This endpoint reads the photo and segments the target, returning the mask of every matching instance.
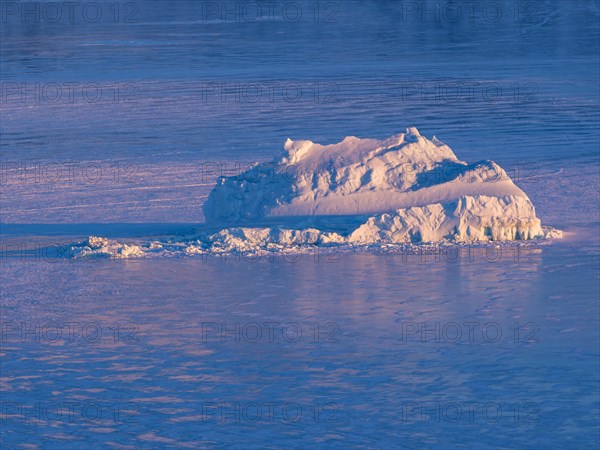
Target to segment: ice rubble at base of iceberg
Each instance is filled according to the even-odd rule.
[[[143,256],[145,252],[139,245],[120,243],[114,240],[110,240],[102,237],[91,236],[85,241],[71,246],[69,254],[76,258],[93,256],[96,257],[100,257],[124,259]]]
[[[454,241],[446,240],[427,242],[416,242],[406,241],[387,231],[376,230],[377,235],[366,239],[364,228],[357,231],[346,237],[335,232],[328,232],[310,228],[300,230],[265,228],[248,228],[238,227],[225,229],[208,236],[204,235],[186,239],[168,239],[126,244],[110,239],[91,236],[85,241],[70,245],[69,255],[74,258],[131,259],[152,256],[192,256],[265,255],[314,253],[314,249],[325,247],[335,251],[375,251],[379,253],[432,254],[443,252],[446,247],[460,245],[483,247],[515,244],[522,241]],[[544,226],[542,232],[548,237],[563,237],[561,232]],[[523,241],[522,246],[532,241]]]
[[[416,128],[408,128],[406,132],[385,140],[363,139],[348,137],[338,144],[324,146],[308,141],[286,141],[283,154],[271,162],[260,164],[237,176],[220,178],[203,208],[208,225],[220,231],[201,233],[182,242],[154,241],[139,245],[129,245],[94,237],[72,247],[76,256],[109,256],[119,258],[136,257],[151,253],[176,254],[217,254],[231,252],[283,251],[308,246],[335,246],[356,247],[374,245],[399,245],[463,243],[477,243],[563,237],[559,230],[542,226],[532,203],[525,193],[515,185],[503,169],[492,161],[482,161],[472,164],[459,160],[449,147],[435,138],[430,140],[420,135]]]

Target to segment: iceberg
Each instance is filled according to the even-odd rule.
[[[487,160],[469,164],[458,159],[449,147],[434,137],[430,141],[414,127],[385,140],[363,139],[351,136],[336,144],[320,145],[309,140],[295,141],[288,139],[281,154],[271,162],[259,164],[238,176],[221,177],[210,194],[203,210],[208,224],[225,227],[215,239],[221,242],[228,233],[239,239],[241,235],[253,242],[301,242],[313,243],[328,242],[353,244],[463,242],[526,240],[548,237],[560,237],[559,231],[541,225],[531,201],[498,164]],[[324,226],[328,231],[318,231]]]
[[[207,223],[192,236],[126,244],[100,237],[90,236],[86,241],[73,244],[70,249],[75,257],[93,257],[125,259],[156,255],[225,255],[239,252],[248,254],[302,252],[318,247],[381,249],[387,251],[425,251],[449,245],[493,245],[544,238],[561,238],[561,231],[541,224],[531,201],[498,164],[486,160],[470,164],[458,159],[449,147],[434,137],[430,140],[420,135],[416,128],[408,128],[406,132],[384,140],[347,137],[339,143],[325,146],[308,141],[287,140],[282,153],[270,162],[259,164],[236,176],[220,177],[203,207]]]

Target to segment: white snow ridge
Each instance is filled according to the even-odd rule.
[[[409,128],[404,133],[382,140],[347,137],[340,143],[324,146],[308,141],[286,141],[283,155],[269,163],[260,164],[237,176],[220,178],[203,208],[208,224],[235,224],[245,226],[236,230],[236,239],[240,238],[240,231],[259,223],[271,227],[278,222],[278,231],[282,226],[311,224],[310,240],[318,243],[321,237],[327,241],[354,244],[439,242],[444,241],[466,242],[520,240],[560,236],[556,229],[543,228],[527,195],[515,185],[503,169],[491,161],[482,161],[472,164],[459,160],[450,148],[435,138],[430,140],[420,135],[416,128]],[[318,224],[347,224],[341,233],[320,233]],[[275,238],[280,235],[271,230],[264,239]],[[248,229],[245,234],[254,235]]]

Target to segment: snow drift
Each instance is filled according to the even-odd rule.
[[[420,135],[416,128],[410,128],[404,133],[382,140],[347,137],[340,143],[324,146],[308,141],[287,141],[282,154],[272,162],[260,164],[237,176],[220,178],[204,206],[204,213],[208,224],[240,225],[251,235],[252,225],[267,223],[267,228],[262,228],[265,242],[279,237],[283,231],[280,224],[275,230],[268,228],[277,223],[302,225],[308,218],[315,229],[309,234],[316,243],[322,238],[328,241],[362,244],[455,241],[524,240],[559,235],[556,231],[543,228],[527,195],[515,185],[505,171],[493,161],[482,161],[472,164],[459,160],[450,148],[435,138],[430,140]],[[319,222],[326,223],[334,217],[337,224],[359,220],[358,226],[345,232],[324,234],[319,231]],[[286,230],[296,236],[304,236],[300,231]]]

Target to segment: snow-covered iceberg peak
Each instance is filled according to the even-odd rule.
[[[311,140],[297,141],[295,142],[288,138],[284,146],[284,148],[288,155],[287,158],[283,157],[282,161],[289,164],[293,164],[297,163],[305,156],[309,153],[314,145],[314,144]]]
[[[459,160],[450,148],[434,137],[430,140],[422,136],[414,126],[405,132],[383,140],[348,137],[336,144],[321,145],[308,140],[295,141],[288,139],[280,156],[271,162],[260,164],[239,175],[222,179],[214,188],[204,206],[204,213],[208,223],[245,224],[292,218],[296,221],[309,216],[314,223],[320,217],[362,217],[367,221],[347,237],[354,242],[406,241],[473,240],[496,240],[527,239],[544,236],[533,206],[524,192],[515,185],[503,169],[492,161],[481,161],[471,164]]]

